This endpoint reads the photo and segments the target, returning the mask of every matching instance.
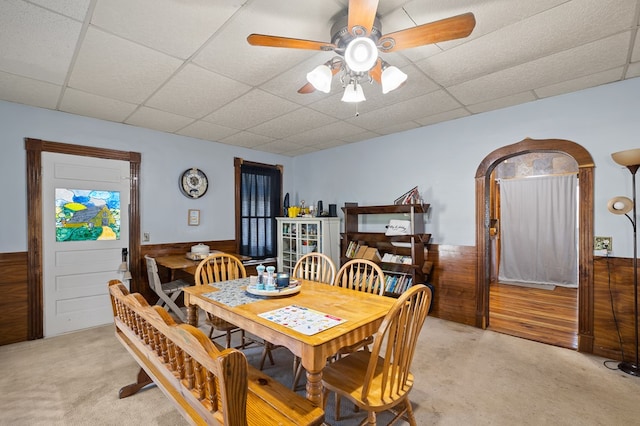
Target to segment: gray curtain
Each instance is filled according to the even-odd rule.
[[[568,287],[577,287],[577,175],[535,177],[520,179],[502,180],[500,184],[501,224],[501,251],[498,281],[503,282],[546,284]]]

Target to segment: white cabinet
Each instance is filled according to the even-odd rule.
[[[324,218],[311,218],[299,217],[295,218],[279,217],[277,221],[278,241],[278,271],[291,273],[297,261],[302,255],[314,251],[323,253],[330,257],[338,268],[340,264],[340,219],[336,217]]]

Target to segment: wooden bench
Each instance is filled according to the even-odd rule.
[[[120,389],[120,399],[129,396],[154,382],[174,404],[184,417],[193,424],[254,425],[322,425],[324,418],[323,410],[248,364],[244,353],[235,349],[221,349],[215,346],[201,330],[187,324],[176,324],[170,315],[158,306],[150,306],[140,294],[130,294],[125,286],[118,280],[111,280],[108,285],[113,309],[116,336],[138,363],[141,368],[136,382]]]

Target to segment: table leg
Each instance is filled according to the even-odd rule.
[[[187,323],[195,327],[198,327],[198,306],[196,305],[188,305],[187,308]]]
[[[311,372],[307,371],[306,375],[307,379],[306,388],[306,397],[317,406],[322,407],[322,370],[316,372]]]

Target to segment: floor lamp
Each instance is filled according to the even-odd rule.
[[[631,222],[633,229],[633,280],[634,302],[634,321],[635,343],[635,362],[629,362],[624,360],[617,366],[620,370],[628,374],[636,376],[640,376],[640,366],[638,354],[638,283],[637,260],[637,235],[636,194],[636,173],[640,165],[640,149],[632,149],[611,154],[613,160],[617,163],[628,168],[632,176],[632,200],[626,197],[616,197],[610,200],[608,206],[609,211],[615,214],[625,214]],[[632,209],[632,218],[628,214]]]

